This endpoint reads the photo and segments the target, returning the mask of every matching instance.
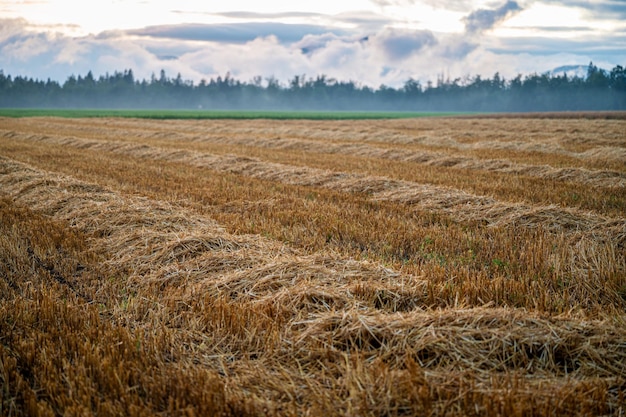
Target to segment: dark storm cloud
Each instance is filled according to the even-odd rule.
[[[291,43],[299,41],[307,34],[322,34],[327,33],[344,34],[342,30],[315,25],[274,23],[270,22],[251,22],[247,23],[215,24],[189,24],[154,26],[126,32],[132,35],[181,40],[204,41],[210,41],[224,43],[245,43],[262,37],[275,36],[280,42]]]
[[[496,9],[480,9],[473,12],[464,19],[466,26],[466,31],[469,33],[479,33],[492,28],[498,23],[504,20],[516,12],[522,10],[516,1],[507,1],[504,5]]]

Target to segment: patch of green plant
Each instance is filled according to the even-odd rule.
[[[443,112],[398,112],[376,111],[289,111],[269,110],[265,111],[245,110],[173,110],[141,109],[137,110],[127,109],[18,109],[6,108],[0,110],[0,117],[56,117],[79,118],[106,117],[117,117],[155,119],[267,119],[284,120],[297,119],[320,120],[345,120],[390,119],[461,115],[465,113]]]

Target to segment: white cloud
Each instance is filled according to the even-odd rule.
[[[405,59],[425,48],[431,47],[438,42],[432,32],[424,30],[401,30],[390,28],[386,28],[370,38],[371,43],[382,53],[386,60],[391,61],[397,61]]]
[[[95,75],[132,68],[137,78],[148,78],[163,68],[171,78],[180,72],[184,78],[197,81],[228,73],[240,80],[249,82],[254,76],[275,77],[285,83],[296,75],[316,76],[322,74],[341,80],[351,80],[375,87],[381,85],[400,86],[410,77],[426,82],[444,74],[453,78],[476,75],[490,76],[497,72],[509,78],[519,73],[543,72],[567,64],[586,64],[590,61],[607,68],[626,63],[626,36],[623,31],[597,31],[586,13],[581,13],[582,0],[572,0],[577,9],[569,9],[567,0],[544,0],[581,17],[576,21],[577,29],[544,26],[543,34],[528,26],[527,15],[543,6],[539,0],[500,1],[496,3],[484,1],[371,0],[372,9],[346,11],[334,15],[324,14],[319,11],[245,12],[221,13],[224,20],[219,24],[172,24],[127,30],[111,30],[92,35],[69,35],[67,26],[37,25],[24,19],[0,19],[0,69],[9,74],[64,81],[70,74],[84,74],[91,69]],[[415,11],[422,7],[434,8],[438,3],[450,9],[437,9],[444,18],[454,8],[455,31],[429,30],[415,19],[397,20],[387,10],[399,13],[403,7]],[[622,10],[620,3],[597,0],[593,4],[601,4],[604,12]],[[283,19],[300,19],[297,24],[285,24]],[[191,5],[190,1],[182,1],[181,7]],[[549,36],[550,31],[561,36]]]
[[[509,0],[503,5],[495,9],[479,9],[471,13],[464,19],[466,26],[466,31],[470,33],[480,33],[486,30],[492,29],[497,24],[503,21],[515,13],[519,12],[522,9],[516,1]]]

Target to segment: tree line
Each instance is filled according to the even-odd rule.
[[[180,74],[171,79],[163,70],[149,79],[136,79],[131,68],[95,78],[90,70],[85,76],[70,75],[63,84],[49,79],[45,81],[26,77],[6,75],[0,69],[0,107],[21,108],[101,108],[224,109],[329,110],[450,111],[569,111],[592,110],[626,110],[626,71],[620,64],[608,72],[590,63],[585,77],[551,74],[531,74],[507,80],[496,73],[492,78],[472,77],[449,79],[440,76],[437,81],[424,84],[409,78],[402,87],[394,88],[383,85],[373,88],[351,81],[341,81],[322,75],[313,77],[295,76],[285,84],[272,77],[264,79],[259,76],[245,83],[227,74],[196,83],[182,78]]]

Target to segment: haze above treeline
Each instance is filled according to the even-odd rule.
[[[507,80],[496,73],[490,78],[472,77],[449,79],[442,76],[434,83],[423,84],[413,79],[407,80],[402,87],[393,88],[382,85],[376,89],[351,81],[339,81],[320,74],[311,78],[304,75],[295,76],[287,83],[282,83],[273,77],[263,78],[259,76],[247,82],[234,79],[228,74],[196,83],[182,79],[180,74],[172,78],[162,70],[158,75],[153,74],[150,80],[138,80],[130,69],[94,77],[90,70],[85,76],[72,75],[62,84],[49,79],[45,81],[7,74],[0,70],[0,107],[10,108],[178,109],[237,110],[339,110],[351,111],[487,111],[491,112],[510,111],[569,111],[592,110],[626,110],[626,71],[620,64],[608,72],[590,63],[584,76],[550,73],[521,75]]]

